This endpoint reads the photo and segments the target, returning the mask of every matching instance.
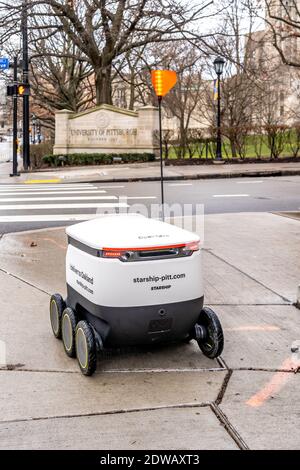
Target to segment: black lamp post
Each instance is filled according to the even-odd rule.
[[[214,62],[214,67],[218,78],[217,83],[218,81],[218,94],[217,98],[218,103],[217,116],[217,139],[216,160],[221,162],[222,158],[222,150],[221,129],[221,98],[220,94],[221,90],[220,82],[221,80],[221,76],[223,72],[225,61],[222,57],[217,57]]]

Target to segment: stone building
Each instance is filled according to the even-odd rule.
[[[286,19],[290,22],[299,21],[300,17],[300,0],[275,0],[269,2],[269,9],[266,9],[266,17],[265,28],[246,37],[245,54],[247,61],[247,68],[258,78],[262,95],[258,105],[252,111],[254,121],[272,122],[279,125],[291,126],[300,121],[299,101],[300,97],[300,38],[294,35],[295,30],[280,19]],[[299,67],[293,67],[283,62],[283,56],[286,62],[299,63]],[[273,45],[276,41],[278,49]]]

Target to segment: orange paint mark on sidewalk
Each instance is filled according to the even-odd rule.
[[[41,240],[48,241],[54,244],[60,248],[64,250],[66,249],[66,246],[63,245],[57,242],[57,241],[50,238],[44,238]]]
[[[250,325],[246,326],[243,326],[231,328],[225,328],[224,331],[236,332],[243,331],[264,331],[262,332],[269,331],[279,331],[280,329],[280,327],[272,325]]]
[[[293,375],[285,371],[297,371],[300,365],[299,360],[297,364],[297,362],[291,358],[284,361],[280,368],[284,370],[279,372],[276,372],[268,383],[257,393],[250,398],[246,403],[248,406],[255,407],[260,407],[269,399],[275,394],[279,392],[286,384],[288,382],[292,379]]]

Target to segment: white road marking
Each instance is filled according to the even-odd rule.
[[[129,205],[125,203],[80,203],[76,204],[31,204],[9,205],[0,205],[0,211],[17,210],[28,210],[63,209],[76,209],[80,208],[81,209],[86,208],[84,209],[98,208],[129,207]]]
[[[85,185],[77,186],[61,185],[57,187],[48,186],[36,187],[38,186],[32,187],[25,186],[20,187],[20,186],[16,187],[0,186],[0,192],[14,191],[18,192],[19,191],[24,191],[28,192],[35,191],[55,191],[59,190],[63,191],[74,190],[95,189],[97,189],[97,187],[95,186],[83,186]]]
[[[194,184],[190,183],[171,183],[167,185],[170,186],[175,187],[178,186],[191,186]]]
[[[91,189],[93,190],[85,190],[81,191],[81,190],[60,191],[48,191],[26,192],[19,191],[17,192],[4,192],[0,193],[0,198],[3,196],[21,196],[25,195],[26,196],[30,195],[33,197],[37,195],[55,195],[60,194],[64,195],[71,194],[69,195],[80,194],[104,194],[107,192],[104,190],[95,190]]]
[[[10,216],[0,216],[0,223],[10,223],[31,222],[40,222],[63,221],[75,221],[88,220],[103,216],[104,214],[95,213],[91,214],[50,214],[32,215]]]
[[[155,196],[124,196],[124,199],[133,200],[153,199],[151,200],[156,199],[158,198]]]
[[[224,194],[222,195],[214,195],[211,197],[218,198],[224,198],[229,197],[227,198],[234,197],[250,197],[250,195],[246,194]]]
[[[63,197],[60,196],[56,197],[38,197],[37,200],[40,201],[65,201],[90,200],[118,200],[117,196],[75,196],[69,197],[71,196]],[[26,197],[18,198],[20,197],[17,197],[13,198],[0,198],[0,208],[3,201],[4,202],[34,202],[35,198],[31,197],[31,198]]]
[[[98,187],[100,189],[121,189],[126,187],[124,186],[108,186],[104,185],[106,186],[95,186]]]
[[[75,182],[73,183],[50,183],[44,184],[46,183],[35,184],[34,187],[51,187],[77,186],[81,185],[82,186],[94,186],[94,184],[93,182],[87,183],[89,182],[83,183],[85,182],[79,183],[81,182]],[[22,183],[10,184],[4,184],[4,183],[0,186],[11,187],[33,187],[32,185]]]
[[[264,182],[263,180],[259,181],[237,181],[236,184],[260,184]]]

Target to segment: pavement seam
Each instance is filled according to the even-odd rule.
[[[297,374],[300,372],[299,369],[287,369],[267,368],[255,368],[248,367],[241,368],[243,367],[239,368],[233,368],[232,371],[237,372],[241,371],[256,372],[269,372],[276,373],[281,372],[279,373],[293,374]]]
[[[220,390],[216,400],[215,403],[217,406],[220,405],[223,399],[225,394],[231,377],[233,373],[233,370],[228,370],[228,371],[223,381],[223,383]]]
[[[29,286],[49,296],[51,296],[51,294],[44,290],[30,283],[30,282],[23,279],[14,274],[9,272],[2,268],[0,268],[0,272],[1,272],[8,275],[9,276],[20,281]]]
[[[206,250],[208,249],[203,248],[203,250],[226,264],[240,273],[247,277],[261,286],[271,292],[275,295],[279,297],[284,301],[291,305],[292,305],[292,301],[283,296],[264,284],[260,281],[259,281],[249,274],[243,271],[242,270],[215,253],[211,250]]]
[[[238,432],[233,425],[232,425],[227,417],[215,402],[213,402],[210,406],[211,409],[221,424],[230,436],[235,442],[241,451],[242,450],[251,450]]]
[[[114,410],[99,412],[89,413],[75,414],[61,415],[27,418],[21,419],[5,420],[0,422],[0,424],[8,424],[13,423],[38,421],[56,419],[65,419],[86,417],[101,416],[122,414],[142,412],[153,411],[157,411],[166,409],[168,410],[170,409],[205,408],[211,407],[212,403],[210,402],[204,402],[196,404],[191,403],[183,404],[169,405],[165,405],[154,407],[136,408],[126,409]]]
[[[190,369],[186,368],[187,369],[124,369],[114,369],[102,370],[96,373],[96,375],[109,374],[136,374],[147,373],[151,374],[164,373],[191,373],[214,372],[223,372],[227,369],[221,368],[210,368],[212,369],[204,368],[198,368]],[[0,372],[7,372],[11,371],[16,372],[42,373],[77,374],[81,374],[80,370],[76,371],[70,371],[55,369],[47,369],[42,370],[36,369],[24,368],[20,365],[11,365],[12,364],[0,368]]]
[[[214,372],[218,373],[226,371],[233,373],[234,372],[246,371],[251,372],[260,372],[277,373],[277,372],[289,374],[297,374],[300,372],[299,370],[268,368],[252,368],[243,367],[239,368],[231,368],[230,370],[222,368],[210,369],[161,369],[157,370],[153,369],[141,369],[131,370],[127,369],[121,370],[116,369],[104,370],[100,371],[95,375],[106,374],[132,374],[149,373],[153,374],[158,373],[189,373]],[[9,366],[0,367],[0,372],[21,372],[36,373],[67,374],[80,374],[80,370],[76,371],[69,370],[69,371],[57,369],[49,369],[43,370],[26,368],[22,368],[22,366],[16,365],[7,365]]]

